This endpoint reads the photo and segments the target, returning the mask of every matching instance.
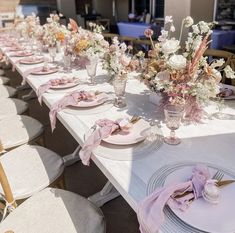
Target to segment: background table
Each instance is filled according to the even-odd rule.
[[[227,45],[231,45],[235,44],[235,30],[213,30],[212,36],[211,37],[212,41],[210,47],[212,49],[223,49],[223,47]]]

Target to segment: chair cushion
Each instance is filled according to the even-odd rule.
[[[21,100],[12,98],[0,98],[0,120],[1,120],[7,117],[12,116],[19,114],[21,114],[25,112],[28,108],[28,103],[25,102]]]
[[[15,199],[23,199],[31,196],[37,192],[45,188],[56,180],[62,173],[64,169],[63,161],[61,157],[57,154],[52,151],[40,146],[23,145],[7,153],[0,157],[0,160],[3,166],[5,172],[7,176]],[[1,185],[0,187],[0,193],[3,193]]]
[[[0,69],[0,73],[1,77],[3,75],[5,75],[5,71],[2,69]]]
[[[0,85],[6,84],[11,80],[9,78],[2,76],[0,76]]]
[[[15,88],[9,86],[1,85],[0,86],[0,98],[5,97],[11,97],[15,95],[16,95],[17,91]]]
[[[22,115],[15,115],[17,116],[12,116],[8,118],[6,118],[0,121],[0,139],[4,149],[8,149],[21,145],[25,144],[41,135],[43,131],[43,126],[40,122],[33,118],[28,116]]]
[[[4,232],[8,230],[11,230],[16,233],[87,233],[105,233],[105,226],[104,217],[100,209],[96,207],[86,199],[74,193],[58,189],[46,188],[46,189],[36,194],[27,200],[11,213],[8,216],[0,225],[0,232]]]

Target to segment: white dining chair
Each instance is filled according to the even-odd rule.
[[[11,211],[7,217],[0,223],[0,232],[7,232],[24,233],[28,232],[37,233],[50,233],[54,232],[59,233],[63,233],[67,232],[72,233],[106,233],[106,227],[104,217],[102,212],[100,209],[83,197],[71,192],[59,189],[51,188],[47,188],[35,194],[24,202],[18,207],[15,202],[5,173],[0,162],[0,179],[4,192],[4,197],[8,207],[7,209]]]
[[[22,114],[27,112],[29,106],[28,103],[19,99],[11,98],[0,98],[0,120],[2,120],[9,117]]]
[[[16,95],[17,94],[17,90],[15,88],[8,86],[4,85],[0,85],[0,98],[7,97],[12,97]]]
[[[51,185],[57,187],[61,188],[65,188],[63,173],[64,169],[64,163],[62,157],[50,150],[40,146],[32,145],[23,145],[6,153],[0,157],[0,161],[7,176],[15,200],[25,199],[42,190]],[[0,186],[0,194],[4,194],[2,189]]]
[[[0,121],[0,140],[2,151],[2,153],[6,151],[10,150],[18,146],[34,141],[40,141],[40,144],[43,144],[42,140],[43,126],[40,122],[33,118],[25,115],[15,115],[17,116],[12,116],[7,118]]]
[[[9,83],[10,79],[4,76],[0,76],[0,85],[5,85]]]

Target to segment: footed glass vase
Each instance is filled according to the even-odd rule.
[[[115,106],[119,108],[123,108],[126,107],[125,92],[127,80],[127,76],[126,75],[122,75],[120,76],[116,76],[113,81],[114,93],[115,91],[116,98],[114,103],[114,107]]]

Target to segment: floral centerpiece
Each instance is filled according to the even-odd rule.
[[[117,108],[122,108],[126,106],[126,102],[124,97],[127,79],[127,74],[132,71],[135,70],[139,63],[137,59],[133,59],[129,54],[131,47],[129,47],[124,43],[120,43],[117,38],[118,37],[114,37],[112,43],[109,47],[108,51],[105,53],[103,61],[103,68],[106,69],[112,78],[112,82],[116,96],[117,97],[115,100],[114,106],[119,107]]]
[[[89,31],[81,28],[82,27],[78,27],[74,21],[70,20],[70,25],[69,23],[68,28],[72,31],[68,43],[70,50],[77,56],[86,57],[90,58],[94,56],[102,57],[107,50],[109,45],[107,41],[104,38],[102,34],[102,26],[97,25],[92,23],[90,23],[90,27],[94,30],[93,31]]]
[[[38,34],[41,30],[40,21],[39,17],[38,17],[34,14],[27,16],[26,18],[20,21],[16,22],[15,28],[20,34],[22,36],[26,38],[33,38],[37,37]]]
[[[165,100],[174,104],[180,104],[185,106],[186,114],[192,121],[200,121],[203,114],[203,105],[208,103],[209,99],[216,96],[219,91],[218,83],[222,80],[220,69],[224,63],[224,59],[214,60],[208,63],[207,58],[203,56],[210,42],[210,37],[214,23],[208,23],[201,21],[197,24],[193,24],[193,19],[189,16],[183,19],[179,40],[170,36],[175,30],[172,17],[168,15],[165,19],[165,26],[160,35],[157,43],[154,44],[152,40],[153,31],[148,28],[145,32],[146,37],[150,38],[152,45],[152,50],[149,51],[149,57],[140,77],[143,82],[154,92],[160,92],[164,94]],[[181,38],[183,29],[188,27],[190,31],[184,45],[181,48]],[[235,78],[234,72],[228,65],[224,70],[228,78]]]
[[[54,47],[58,44],[56,43],[63,43],[68,32],[66,26],[62,25],[59,23],[60,17],[61,15],[54,14],[50,14],[50,16],[51,17],[47,18],[47,23],[43,25],[43,32],[42,38],[43,44],[48,46],[50,47]]]
[[[120,43],[117,37],[114,37],[112,43],[107,51],[104,55],[103,64],[103,68],[108,71],[111,77],[126,77],[128,73],[136,69],[139,64],[138,60],[131,57],[129,53],[132,48],[124,43]]]

